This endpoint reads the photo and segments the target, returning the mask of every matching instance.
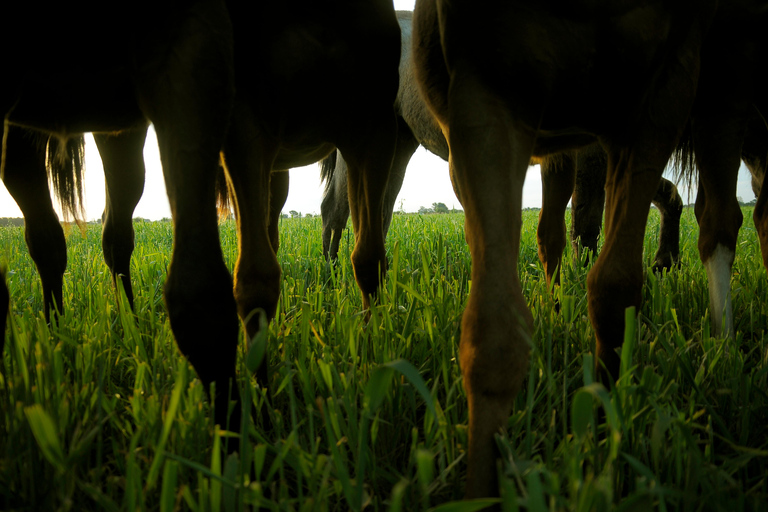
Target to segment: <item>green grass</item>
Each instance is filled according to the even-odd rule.
[[[172,247],[169,223],[138,223],[133,268],[136,316],[118,306],[100,250],[100,226],[68,234],[69,267],[65,280],[63,317],[49,327],[43,319],[41,288],[19,228],[0,228],[0,246],[5,249],[12,306],[0,381],[0,510],[228,511],[424,510],[461,499],[466,465],[467,407],[458,364],[459,321],[468,294],[470,261],[460,215],[395,215],[388,240],[390,267],[380,303],[366,325],[349,261],[351,236],[343,239],[338,267],[332,268],[321,259],[320,219],[282,219],[280,259],[284,274],[277,318],[270,326],[268,344],[274,402],[268,406],[246,374],[244,356],[240,364],[242,392],[267,409],[275,426],[271,434],[249,424],[240,459],[225,456],[222,433],[214,430],[202,386],[174,344],[162,299],[162,286]],[[535,245],[536,212],[525,212],[520,260],[521,282],[536,322],[529,374],[508,422],[506,435],[500,437],[503,502],[507,510],[765,510],[768,506],[768,371],[766,345],[766,277],[750,212],[746,210],[732,280],[737,337],[729,342],[709,338],[706,277],[696,250],[697,229],[692,210],[685,209],[682,225],[682,269],[662,277],[647,274],[643,308],[623,350],[623,373],[615,391],[609,393],[592,382],[594,341],[586,304],[586,269],[566,254],[558,313],[545,284]],[[231,269],[237,249],[233,224],[220,227],[224,254]],[[644,258],[649,266],[656,247],[659,219],[651,215]],[[473,510],[465,504],[443,510]]]

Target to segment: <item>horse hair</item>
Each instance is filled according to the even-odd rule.
[[[85,166],[85,157],[84,137],[80,135],[75,137],[65,137],[49,136],[46,145],[46,167],[49,179],[53,187],[54,194],[61,206],[65,221],[71,218],[80,226],[85,216],[83,202],[83,177]]]

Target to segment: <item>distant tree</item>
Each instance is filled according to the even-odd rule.
[[[445,213],[449,213],[449,209],[448,208],[443,202],[432,203],[432,208],[435,214],[436,213],[441,214]]]
[[[308,213],[303,216],[306,218],[312,218],[313,216],[313,214],[312,213]]]
[[[427,208],[423,206],[421,206],[418,211],[419,214],[430,214],[434,213],[434,210],[430,208]]]
[[[289,218],[289,215],[283,212],[281,212],[280,217],[283,218]]]
[[[743,198],[741,196],[737,196],[737,202],[741,205],[743,206],[745,204]]]
[[[169,217],[165,217],[161,219],[161,222],[171,222],[172,219],[168,218]]]
[[[299,218],[301,217],[301,213],[294,210],[289,211],[291,218]]]

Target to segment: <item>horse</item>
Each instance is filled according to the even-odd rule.
[[[230,5],[235,41],[235,84],[237,90],[231,124],[222,148],[223,164],[234,205],[240,253],[234,271],[234,298],[249,341],[260,331],[260,321],[254,310],[262,309],[269,321],[275,316],[280,290],[280,269],[275,254],[277,247],[277,219],[287,194],[288,174],[284,170],[317,162],[338,148],[349,165],[348,182],[356,244],[352,259],[356,279],[362,293],[364,308],[368,309],[386,269],[383,229],[382,202],[398,134],[393,105],[397,93],[400,50],[400,31],[391,0],[375,0],[350,6],[306,1],[300,5],[275,3],[263,5],[257,18],[244,6]],[[257,369],[257,381],[269,391],[269,375],[266,357]]]
[[[232,281],[225,265],[219,241],[214,186],[220,153],[234,102],[234,59],[232,26],[227,7],[221,0],[184,0],[172,3],[138,2],[123,10],[120,16],[96,22],[101,10],[89,3],[76,5],[49,3],[44,7],[21,5],[5,31],[10,40],[25,41],[16,51],[4,54],[2,61],[6,78],[0,86],[0,109],[4,118],[1,173],[14,150],[6,142],[15,127],[39,131],[63,140],[86,131],[109,133],[139,130],[151,121],[155,127],[174,224],[174,247],[164,291],[171,326],[178,346],[193,366],[208,393],[215,384],[212,400],[215,422],[223,427],[240,424],[240,406],[228,416],[230,397],[239,405],[239,393],[234,381],[239,326],[232,290]],[[64,41],[72,47],[90,48],[75,58],[60,59],[50,53]],[[92,42],[109,41],[107,45]]]
[[[6,188],[21,210],[25,220],[25,238],[29,252],[40,274],[43,290],[45,319],[49,322],[54,311],[63,312],[62,287],[67,258],[65,237],[52,203],[48,182],[49,173],[64,214],[78,220],[82,218],[82,178],[84,141],[82,137],[70,138],[63,153],[56,148],[59,139],[42,137],[11,126],[6,142],[7,155],[3,179]],[[102,248],[115,288],[120,280],[129,305],[133,309],[133,292],[130,275],[130,258],[134,248],[133,212],[143,192],[145,170],[142,152],[147,130],[146,126],[112,135],[98,134],[93,135],[104,165],[106,193],[106,205],[103,217]]]
[[[619,357],[615,350],[622,345],[625,308],[640,305],[643,278],[642,247],[647,213],[664,169],[691,119],[691,134],[708,207],[700,213],[700,254],[704,262],[712,261],[710,245],[719,246],[724,241],[714,224],[736,222],[735,189],[710,190],[714,173],[703,170],[714,151],[713,140],[724,146],[726,140],[711,135],[728,135],[711,123],[718,109],[712,103],[740,99],[739,93],[719,100],[710,92],[704,94],[706,69],[723,77],[721,62],[708,56],[713,31],[743,41],[727,21],[713,25],[716,15],[733,16],[735,11],[719,10],[717,2],[621,2],[563,3],[417,0],[414,16],[414,63],[421,92],[438,121],[450,147],[450,171],[466,211],[465,230],[472,258],[472,289],[462,321],[460,360],[469,406],[469,445],[466,496],[471,498],[498,494],[494,435],[503,427],[525,376],[533,323],[522,293],[517,272],[521,217],[522,185],[531,156],[551,154],[600,142],[607,155],[605,243],[588,276],[588,306],[596,337],[598,377],[605,382],[618,376]],[[740,58],[748,54],[738,47]]]
[[[598,144],[583,149],[540,159],[533,158],[531,164],[540,163],[543,189],[543,200],[538,229],[539,256],[544,268],[548,285],[559,280],[559,269],[565,244],[565,231],[564,216],[569,201],[573,195],[571,240],[577,255],[582,245],[596,254],[602,218],[607,160]],[[449,157],[448,145],[438,125],[418,91],[412,63],[412,11],[396,11],[401,31],[400,79],[395,108],[398,124],[398,137],[384,201],[384,236],[388,232],[396,199],[401,188],[408,163],[419,145],[448,162]],[[321,207],[323,251],[327,259],[335,260],[338,254],[339,244],[349,216],[349,200],[347,194],[347,166],[342,155],[334,152],[321,161],[321,178],[325,185]],[[683,204],[674,184],[663,177],[653,201],[662,215],[659,249],[655,257],[655,270],[670,268],[679,256],[679,223]]]

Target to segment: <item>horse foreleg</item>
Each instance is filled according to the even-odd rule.
[[[539,216],[539,222],[537,230],[538,254],[545,271],[548,290],[553,291],[553,285],[560,285],[560,267],[566,242],[565,212],[574,189],[575,170],[575,162],[570,154],[563,155],[544,159],[541,165],[542,197],[542,206]]]
[[[467,77],[464,81],[451,82],[450,105],[446,134],[451,148],[450,166],[453,179],[461,193],[465,214],[465,230],[472,258],[472,286],[467,307],[463,315],[460,348],[460,363],[469,405],[469,447],[466,498],[498,495],[498,480],[496,462],[498,455],[494,436],[504,429],[515,398],[525,377],[533,328],[531,316],[523,296],[518,274],[518,264],[521,227],[522,189],[534,142],[534,133],[519,129],[511,115],[495,101],[489,100],[489,94],[479,82]]]
[[[105,175],[106,195],[106,204],[102,235],[102,245],[105,261],[109,267],[116,290],[118,278],[121,282],[129,305],[132,309],[134,298],[130,273],[130,260],[134,247],[134,232],[132,220],[133,212],[143,193],[145,173],[143,154],[143,148],[146,137],[147,126],[140,129],[131,130],[115,135],[93,134],[102,160]]]
[[[652,201],[660,213],[660,223],[659,246],[655,256],[653,270],[659,272],[664,269],[670,270],[675,265],[679,263],[680,221],[683,209],[683,202],[674,184],[665,178],[661,178],[658,189]]]
[[[215,383],[214,408],[214,420],[219,426],[240,429],[241,407],[236,375],[236,361],[239,326],[232,289],[232,281],[224,261],[219,239],[215,186],[220,152],[231,113],[234,85],[231,28],[227,11],[222,4],[212,2],[195,4],[196,12],[185,20],[174,32],[179,38],[171,42],[162,59],[150,52],[136,66],[142,73],[135,78],[141,108],[155,126],[169,201],[174,221],[174,245],[164,291],[170,323],[179,348],[194,367],[207,393]],[[230,416],[230,397],[235,403]],[[229,450],[238,443],[229,440]]]
[[[281,214],[289,193],[289,181],[290,175],[287,169],[282,171],[276,171],[271,174],[270,183],[269,208],[268,229],[269,237],[272,248],[276,255],[279,248],[279,223]]]
[[[265,137],[257,130],[248,107],[238,103],[224,148],[226,168],[234,194],[237,221],[239,254],[235,269],[234,293],[239,315],[244,324],[249,342],[258,334],[260,326],[256,309],[263,309],[269,321],[275,316],[280,292],[280,269],[272,244],[268,227],[270,207],[270,179],[278,178],[287,186],[286,171],[272,175],[271,167],[276,151],[277,144],[268,144]],[[268,359],[265,355],[257,371],[257,376],[260,386],[269,390]],[[275,209],[280,210],[282,206],[278,197]],[[273,236],[278,236],[276,227]]]
[[[66,243],[63,231],[51,201],[45,164],[45,150],[34,138],[20,129],[12,128],[8,132],[6,166],[3,180],[8,191],[18,205],[25,219],[25,237],[29,252],[39,272],[42,283],[46,321],[50,321],[51,314],[55,310],[63,313],[63,301],[62,297],[63,277],[67,263]]]
[[[605,203],[606,159],[605,153],[599,144],[593,144],[578,151],[576,155],[576,173],[574,191],[572,197],[572,209],[571,240],[574,257],[580,257],[582,248],[590,252],[593,258],[597,258],[597,246],[603,222],[603,214]]]
[[[375,297],[387,267],[384,243],[383,201],[395,149],[397,130],[394,112],[388,105],[377,112],[370,112],[366,119],[367,123],[354,124],[364,128],[339,141],[338,146],[348,166],[348,195],[355,236],[355,247],[351,257],[357,283],[362,292],[364,309],[369,309],[371,298]]]
[[[348,170],[346,162],[337,150],[335,168],[331,183],[326,187],[321,205],[323,250],[325,257],[333,262],[337,259],[340,242],[350,213],[348,194]]]

